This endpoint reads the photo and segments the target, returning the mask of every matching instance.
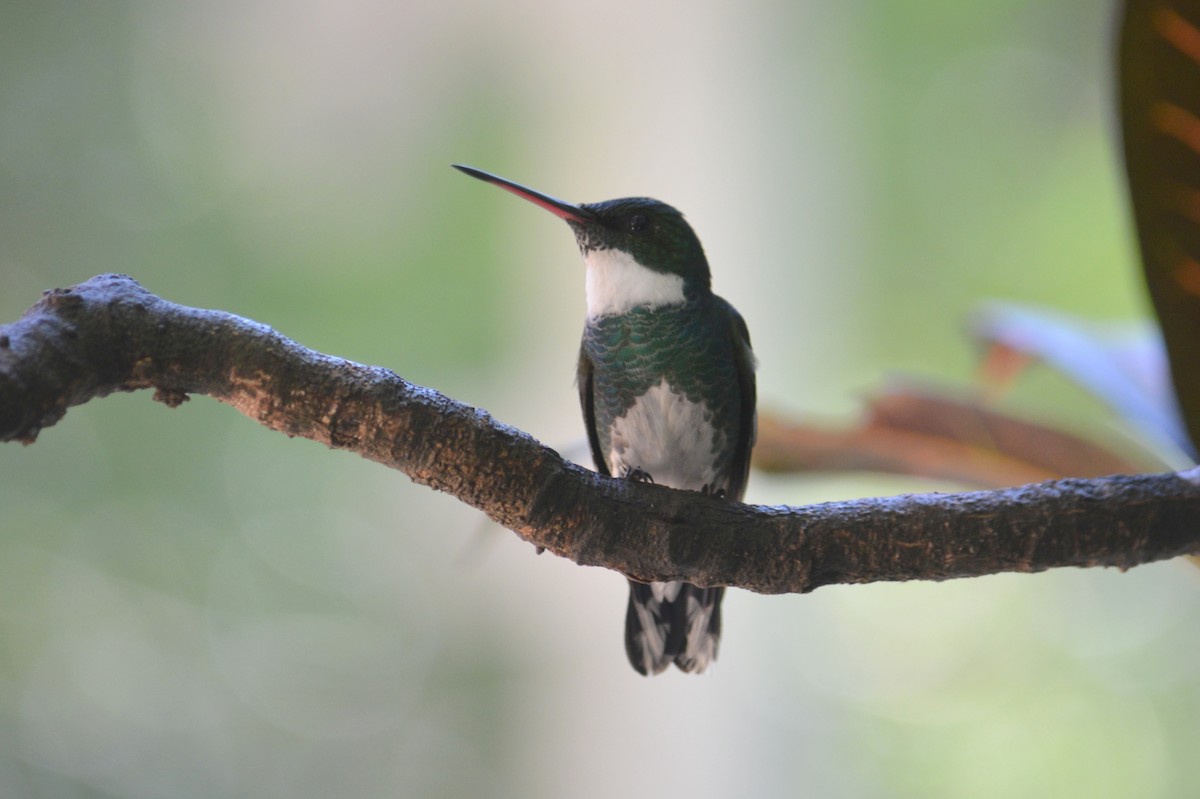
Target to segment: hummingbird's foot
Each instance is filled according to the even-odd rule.
[[[710,496],[719,499],[725,499],[727,495],[726,489],[722,488],[715,489],[706,483],[701,489],[701,493],[707,496]]]
[[[626,466],[621,474],[622,478],[636,482],[654,483],[655,482],[650,474],[640,468]]]

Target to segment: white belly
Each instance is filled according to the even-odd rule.
[[[681,489],[699,490],[704,487],[723,488],[724,484],[717,485],[716,454],[724,446],[711,422],[712,414],[703,403],[692,402],[682,395],[673,393],[665,380],[641,396],[625,415],[616,420],[612,428],[610,447],[607,457],[610,473],[617,477],[637,468],[650,475],[655,483]]]

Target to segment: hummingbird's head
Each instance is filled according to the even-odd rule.
[[[690,293],[709,291],[711,282],[709,267],[699,240],[680,212],[667,204],[648,198],[627,198],[579,205],[566,202],[508,180],[477,169],[455,164],[455,168],[471,176],[496,185],[543,208],[566,221],[573,229],[587,268],[588,316],[600,316],[624,312],[636,307],[654,307],[685,302]]]
[[[578,245],[586,261],[595,253],[606,251],[625,254],[638,264],[655,272],[679,276],[689,283],[707,288],[711,282],[709,269],[701,243],[681,212],[666,203],[650,198],[634,197],[578,205],[580,215],[564,217],[575,233]]]

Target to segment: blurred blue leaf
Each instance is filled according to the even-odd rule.
[[[984,305],[971,315],[969,322],[972,335],[992,346],[1041,360],[1070,378],[1104,402],[1152,444],[1162,446],[1168,444],[1195,460],[1196,453],[1186,433],[1175,398],[1161,336],[1152,322],[1097,323],[1053,310],[1009,303],[995,302]]]

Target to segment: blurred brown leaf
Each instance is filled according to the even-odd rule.
[[[989,408],[979,399],[952,395],[951,391],[908,386],[891,387],[870,401],[861,423],[840,429],[826,424],[792,422],[768,411],[760,414],[754,465],[765,472],[844,471],[870,471],[912,475],[989,488],[1013,486],[1062,477],[1092,477],[1118,473],[1134,473],[1161,468],[1163,464],[1147,451],[1130,456],[1051,426],[1017,418]]]

